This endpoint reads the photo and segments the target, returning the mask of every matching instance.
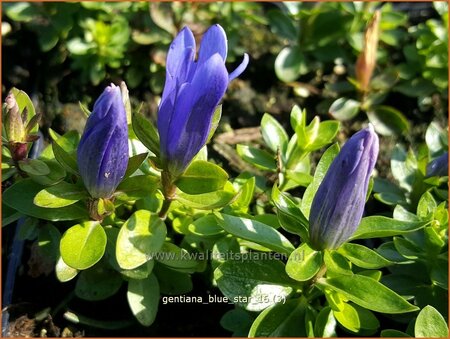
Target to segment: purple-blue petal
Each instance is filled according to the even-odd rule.
[[[371,124],[369,127],[357,133],[348,140],[338,155],[333,161],[317,191],[312,203],[309,217],[310,223],[310,243],[312,247],[319,250],[324,249],[335,249],[350,238],[360,223],[363,213],[370,176],[374,168],[378,154],[379,142]]]
[[[227,55],[227,38],[225,32],[221,26],[216,24],[210,27],[204,34],[202,38],[199,52],[199,56],[197,61],[199,65],[205,62],[213,55],[217,53],[222,57],[223,62],[225,62]]]
[[[232,72],[229,75],[229,81],[231,81],[236,78],[241,74],[244,72],[248,65],[249,61],[249,57],[247,53],[245,53],[244,56],[243,60],[239,66]]]
[[[427,165],[426,174],[427,177],[436,176],[448,176],[448,152],[446,152],[440,156],[432,161]]]
[[[170,126],[167,141],[167,155],[169,159],[171,172],[177,175],[183,172],[189,164],[193,157],[198,153],[205,143],[209,134],[213,114],[217,106],[224,94],[228,84],[228,74],[221,58],[220,54],[215,54],[203,64],[199,64],[199,68],[194,77],[191,84],[183,89],[177,98],[176,106]]]
[[[128,129],[127,125],[126,114],[119,87],[112,85],[106,89],[96,102],[93,110],[87,121],[85,129],[77,149],[77,158],[80,175],[87,189],[92,197],[97,198],[107,198],[111,196],[122,179],[125,173],[128,162]]]
[[[192,31],[188,27],[184,27],[170,45],[167,57],[166,66],[166,71],[171,77],[178,78],[180,83],[183,83],[182,73],[187,73],[184,69],[186,65],[186,50],[194,52],[192,55],[192,62],[194,61],[194,57],[196,49],[196,45],[194,37]]]

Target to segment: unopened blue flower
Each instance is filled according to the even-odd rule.
[[[315,250],[330,249],[335,249],[348,240],[356,230],[362,218],[370,177],[377,159],[379,147],[378,137],[374,131],[372,125],[358,132],[348,140],[330,166],[312,202],[309,219],[310,223],[310,244]]]
[[[448,174],[448,152],[446,152],[440,156],[429,163],[427,166],[426,176],[428,177],[435,176],[447,176]]]
[[[93,110],[88,119],[77,150],[77,157],[79,172],[84,183],[91,196],[95,198],[109,198],[113,193],[125,174],[128,162],[128,131],[125,107],[122,100],[120,88],[112,84],[107,87],[95,103]]]
[[[245,53],[243,62],[229,75],[224,63],[227,55],[227,37],[221,26],[213,24],[203,36],[200,49],[196,60],[196,44],[193,34],[189,28],[185,27],[177,36],[172,43],[168,52],[166,67],[166,79],[158,114],[158,129],[160,137],[160,148],[163,165],[173,178],[182,174],[193,158],[206,143],[210,131],[212,117],[217,106],[223,96],[230,81],[240,75],[248,65],[248,57]]]

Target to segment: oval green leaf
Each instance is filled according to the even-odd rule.
[[[63,235],[60,244],[60,250],[61,256],[64,262],[71,267],[80,270],[86,269],[92,266],[102,258],[105,251],[107,240],[106,234],[102,226],[96,221],[89,221],[73,226],[66,231]]]
[[[138,210],[124,223],[119,232],[116,245],[116,256],[119,266],[123,269],[134,269],[150,260],[154,254],[160,250],[164,242],[167,232],[165,224],[157,215],[145,210]]]
[[[351,276],[349,275],[331,278],[322,278],[317,281],[318,285],[325,288],[329,288],[343,295],[348,299],[361,306],[370,310],[382,313],[394,314],[411,312],[418,310],[418,307],[412,305],[396,293],[380,283],[373,279],[362,275],[355,274]]]
[[[216,216],[219,224],[229,233],[237,237],[245,239],[259,244],[280,253],[289,254],[295,249],[291,242],[282,235],[282,234],[272,227],[264,224],[255,220],[217,213]]]
[[[316,251],[312,249],[305,243],[304,243],[294,251],[291,254],[286,265],[286,273],[293,279],[300,281],[305,281],[309,280],[315,276],[320,269],[322,264],[322,254],[320,251]]]

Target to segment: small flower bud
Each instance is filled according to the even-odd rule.
[[[432,161],[427,165],[426,175],[427,177],[436,176],[448,176],[448,152],[446,152],[440,156]]]
[[[125,174],[128,162],[128,129],[125,108],[122,100],[120,88],[113,85],[107,87],[95,103],[94,108],[86,123],[85,129],[78,146],[77,157],[80,174],[85,185],[90,194],[94,198],[110,198]]]
[[[377,159],[379,146],[378,138],[373,128],[371,124],[369,127],[358,132],[348,140],[332,163],[317,191],[312,203],[309,219],[310,223],[310,246],[316,250],[329,249],[335,249],[348,240],[356,230],[362,218],[370,177]]]

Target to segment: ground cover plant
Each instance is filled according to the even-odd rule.
[[[118,2],[114,3],[16,3],[2,3],[3,68],[2,145],[2,264],[3,307],[2,334],[8,336],[196,336],[301,337],[370,336],[448,337],[448,4],[443,2],[410,4],[346,2],[322,3],[169,3]]]

